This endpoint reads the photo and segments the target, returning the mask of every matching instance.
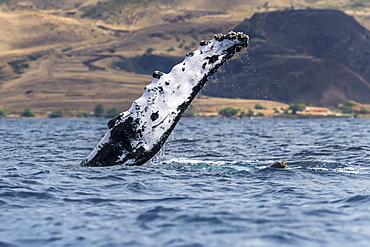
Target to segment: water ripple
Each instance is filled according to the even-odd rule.
[[[370,157],[368,141],[370,137],[369,120],[316,120],[184,119],[180,121],[161,153],[142,167],[79,167],[79,163],[91,150],[106,130],[106,119],[0,119],[1,149],[4,153],[0,168],[0,246],[235,246],[367,246],[369,242],[370,202]],[[278,160],[287,160],[290,169],[270,169],[269,165]]]

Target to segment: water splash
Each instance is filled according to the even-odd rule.
[[[161,168],[166,169],[183,170],[187,171],[200,172],[216,172],[239,171],[250,171],[255,170],[262,167],[261,166],[251,165],[253,162],[243,161],[245,162],[237,161],[228,162],[222,161],[209,161],[190,159],[184,159],[174,158],[160,163]]]

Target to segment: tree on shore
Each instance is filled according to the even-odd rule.
[[[240,110],[241,109],[230,107],[225,107],[227,108],[222,108],[219,112],[219,114],[225,117],[231,117],[236,115]]]
[[[29,108],[25,108],[24,112],[20,115],[23,117],[34,117],[36,116],[32,109],[33,108],[28,107]]]
[[[366,108],[365,107],[361,107],[361,109],[359,113],[362,114],[368,114],[369,112],[370,111]],[[1,117],[1,116],[0,115],[0,117]]]
[[[63,112],[61,111],[63,110],[57,110],[53,112],[49,115],[49,118],[63,118],[64,116]]]
[[[8,114],[8,112],[4,110],[0,110],[0,118],[3,118],[7,116]]]
[[[343,113],[347,114],[351,114],[353,111],[352,107],[357,105],[356,104],[356,103],[352,101],[346,101],[340,108],[340,109],[342,112]]]
[[[94,116],[98,117],[102,117],[105,111],[104,108],[103,104],[97,104],[96,106],[95,104],[94,112]]]
[[[113,107],[111,108],[106,111],[106,115],[105,116],[109,118],[112,118],[117,116],[121,113],[120,112],[116,107]]]
[[[195,117],[196,113],[195,108],[194,110],[194,105],[192,104],[190,104],[183,114],[183,117]]]
[[[265,109],[261,104],[257,103],[256,105],[255,103],[255,109],[259,110],[264,109]]]
[[[306,109],[306,105],[304,104],[298,104],[293,103],[289,104],[289,111],[290,109],[292,114],[297,114],[297,111],[301,111],[305,109]]]

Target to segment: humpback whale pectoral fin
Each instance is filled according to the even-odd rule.
[[[109,120],[107,126],[108,124],[108,128],[111,129],[114,127],[117,121],[120,117],[120,115],[119,115],[114,118]]]
[[[200,41],[200,47],[196,50],[187,54],[184,61],[176,66],[167,74],[157,71],[153,73],[153,82],[145,88],[142,96],[132,104],[129,110],[108,121],[108,129],[106,134],[95,148],[90,154],[81,164],[85,166],[108,166],[120,164],[131,165],[141,165],[153,157],[160,149],[163,145],[181,117],[183,113],[202,88],[212,74],[228,60],[232,58],[235,53],[248,46],[249,38],[245,33],[231,31],[225,35],[223,34],[215,34],[213,40]]]

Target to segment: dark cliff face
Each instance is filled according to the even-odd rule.
[[[236,60],[229,63],[235,77],[234,81],[220,79],[208,84],[202,93],[211,96],[270,99],[290,103],[313,103],[324,106],[334,106],[347,100],[353,100],[363,103],[370,103],[370,32],[359,24],[351,17],[340,11],[332,10],[291,10],[256,14],[250,19],[246,19],[233,30],[242,31],[250,35],[251,39],[248,55],[242,57],[243,61]],[[228,74],[223,78],[230,78]]]

